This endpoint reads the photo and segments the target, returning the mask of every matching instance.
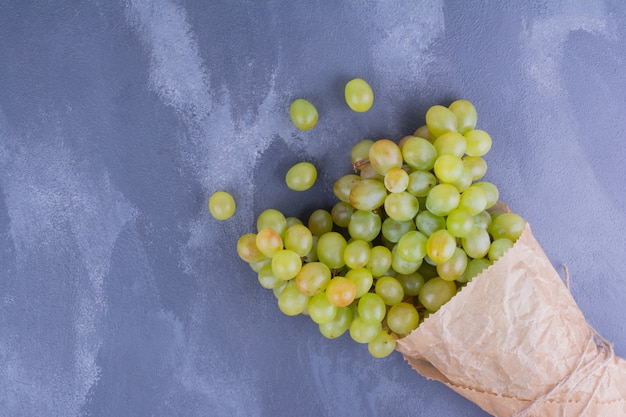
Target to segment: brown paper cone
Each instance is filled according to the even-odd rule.
[[[588,324],[569,291],[536,240],[527,224],[525,230],[513,247],[489,268],[477,276],[459,293],[409,335],[397,341],[397,348],[414,369],[427,378],[439,381],[470,400],[492,415],[500,417],[517,416],[572,416],[615,417],[626,416],[626,361],[613,355],[612,347],[603,341]]]

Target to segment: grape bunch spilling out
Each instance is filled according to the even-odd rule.
[[[337,178],[332,190],[339,201],[330,209],[317,209],[304,221],[272,209],[265,210],[257,217],[256,232],[242,235],[237,244],[238,255],[257,273],[260,286],[273,290],[280,310],[288,316],[304,314],[317,324],[322,335],[332,340],[347,332],[354,341],[366,345],[372,356],[383,359],[394,351],[397,339],[406,336],[449,300],[469,282],[511,248],[524,229],[525,221],[517,214],[496,209],[500,193],[495,185],[482,179],[488,167],[484,157],[493,145],[489,133],[476,128],[477,114],[473,104],[465,100],[457,100],[448,106],[434,105],[427,111],[424,125],[397,142],[387,139],[361,140],[352,147],[350,157],[355,171]],[[286,182],[290,189],[301,191],[308,189],[316,179],[315,167],[309,163],[300,163],[288,172]],[[350,108],[366,111],[372,104],[363,101],[374,97],[358,80],[361,95],[345,93]],[[360,101],[352,107],[350,96]]]

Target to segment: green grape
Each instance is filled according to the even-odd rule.
[[[369,151],[374,141],[369,139],[365,139],[356,143],[352,148],[350,154],[351,161],[356,171],[361,168],[365,161],[369,161]]]
[[[462,246],[468,256],[472,258],[481,258],[487,255],[489,248],[491,244],[491,240],[489,235],[486,230],[476,227],[474,227],[470,233],[466,236],[461,239]]]
[[[414,131],[413,136],[425,139],[426,140],[431,143],[433,143],[436,138],[432,136],[429,130],[427,125],[423,125]]]
[[[472,175],[472,181],[477,181],[481,179],[486,174],[487,170],[487,163],[482,157],[478,156],[467,156],[463,158],[463,162],[466,168],[469,169]]]
[[[439,156],[447,154],[456,156],[460,158],[465,154],[466,150],[466,139],[461,133],[455,132],[448,132],[443,134],[436,139],[433,144]]]
[[[455,114],[446,107],[439,105],[434,105],[427,110],[426,117],[426,124],[431,135],[436,138],[447,132],[455,132],[457,129],[457,118]]]
[[[365,267],[369,260],[371,248],[369,242],[364,240],[356,239],[348,243],[344,251],[344,259],[346,266],[352,269],[361,268]]]
[[[424,284],[425,281],[423,276],[418,272],[414,272],[410,274],[397,274],[395,278],[399,281],[403,289],[405,296],[417,296],[419,293],[419,291]]]
[[[299,218],[295,217],[286,217],[287,227],[290,227],[297,224],[302,225],[303,223]]]
[[[472,185],[466,190],[462,193],[460,199],[459,204],[459,208],[464,209],[473,216],[478,214],[486,209],[488,203],[487,196],[485,192],[482,188],[478,187]]]
[[[237,243],[237,251],[240,258],[244,261],[250,263],[254,263],[262,261],[266,258],[261,251],[257,248],[256,243],[256,234],[249,233],[241,236]]]
[[[310,130],[317,124],[318,118],[318,112],[314,105],[308,101],[300,98],[293,101],[290,107],[290,117],[293,124],[300,130]]]
[[[392,168],[385,174],[384,179],[384,184],[386,188],[389,192],[396,193],[405,191],[407,189],[409,181],[409,175],[404,169],[400,168]]]
[[[427,246],[427,254],[430,259],[437,263],[442,263],[453,257],[456,247],[456,240],[447,230],[443,229],[444,230],[438,230],[428,237]]]
[[[384,246],[377,245],[373,247],[370,253],[370,259],[366,267],[370,271],[374,277],[379,277],[383,275],[391,268],[392,260],[392,255],[390,250]]]
[[[272,259],[271,265],[274,275],[283,280],[289,280],[295,277],[301,269],[302,265],[301,257],[296,253],[290,250],[283,249],[277,252]]]
[[[274,230],[270,228],[266,228],[261,230],[257,233],[255,241],[257,247],[265,257],[271,258],[279,251],[283,249],[283,243],[282,239],[278,233]]]
[[[381,231],[382,221],[379,215],[370,211],[362,210],[358,210],[353,213],[348,226],[348,232],[352,238],[364,240],[369,242],[375,239]]]
[[[498,202],[499,198],[499,192],[497,187],[493,184],[485,181],[480,181],[482,182],[477,182],[472,185],[475,187],[481,188],[485,193],[487,198],[487,202],[486,209],[488,209],[492,207]]]
[[[445,229],[446,227],[446,220],[444,217],[440,216],[434,214],[429,211],[425,210],[418,213],[415,220],[416,226],[418,230],[427,236],[431,235],[438,230]]]
[[[318,261],[317,250],[317,245],[319,238],[318,236],[313,235],[312,238],[312,246],[310,251],[303,258],[303,262],[307,262],[306,263]]]
[[[285,178],[286,183],[289,188],[295,191],[303,191],[307,190],[313,186],[317,178],[317,171],[314,165],[308,162],[300,162],[291,167],[287,172]]]
[[[427,281],[437,276],[438,276],[438,274],[436,269],[436,265],[437,264],[433,265],[429,263],[429,259],[427,255],[424,259],[424,261],[418,270],[418,273],[424,277],[424,280]]]
[[[494,261],[501,257],[509,249],[513,247],[513,243],[510,239],[504,238],[500,238],[493,241],[488,252],[488,258],[492,261]]]
[[[325,323],[319,324],[320,333],[325,337],[329,339],[335,339],[341,336],[348,330],[353,319],[353,314],[351,309],[347,307],[337,308],[336,314],[334,319],[330,321]]]
[[[486,211],[483,211],[473,216],[474,224],[477,227],[487,230],[490,225],[492,221],[490,214]]]
[[[419,204],[416,197],[405,191],[402,192],[392,193],[387,196],[384,202],[385,213],[391,218],[398,221],[408,221],[413,219],[419,211]]]
[[[295,224],[287,228],[284,239],[284,248],[296,253],[302,257],[306,256],[313,248],[313,237],[311,231],[305,226],[301,224]]]
[[[408,262],[414,262],[421,261],[426,254],[426,246],[428,237],[419,231],[410,231],[403,235],[398,242],[397,246],[397,252],[399,257]]]
[[[347,243],[344,237],[339,232],[328,232],[320,236],[317,245],[317,252],[319,261],[325,263],[329,268],[334,269],[343,267],[345,265],[344,258],[344,253]]]
[[[464,272],[458,279],[457,277],[457,282],[464,283],[469,282],[480,273],[487,268],[493,264],[488,259],[484,258],[477,258],[475,259],[470,259]]]
[[[351,109],[357,112],[365,112],[371,108],[374,100],[374,95],[372,89],[366,81],[360,78],[355,78],[348,82],[345,87],[345,98],[346,102]]]
[[[404,221],[398,221],[389,217],[382,222],[381,232],[384,238],[390,242],[397,243],[403,235],[413,230],[416,228],[415,224],[412,220]]]
[[[210,196],[208,205],[210,212],[213,217],[218,220],[224,220],[228,219],[233,216],[236,209],[236,205],[234,199],[231,194],[224,191],[218,191]]]
[[[407,140],[404,144],[402,150],[402,155],[405,162],[410,168],[417,170],[428,171],[433,168],[435,161],[437,158],[437,152],[432,143],[421,137],[414,137]]]
[[[303,265],[299,272],[295,278],[296,285],[299,291],[306,295],[312,296],[318,294],[326,289],[331,279],[331,272],[328,266],[320,262],[311,262]]]
[[[418,297],[421,304],[428,310],[435,313],[440,307],[451,299],[456,293],[456,284],[452,281],[446,281],[439,277],[435,277],[427,281],[421,289]]]
[[[392,249],[392,270],[398,273],[403,274],[409,274],[417,271],[420,266],[421,266],[422,260],[421,258],[416,261],[407,261],[398,255],[397,244]]]
[[[449,109],[454,113],[457,118],[457,129],[460,133],[464,134],[469,131],[475,128],[477,121],[477,113],[474,105],[470,102],[466,100],[457,100],[450,104]]]
[[[266,265],[271,263],[271,259],[267,258],[265,258],[261,260],[261,261],[249,263],[249,265],[253,271],[257,273]]]
[[[266,209],[258,216],[257,221],[257,232],[264,229],[269,228],[275,230],[282,238],[287,228],[287,222],[285,216],[279,211],[275,209]]]
[[[376,280],[375,287],[375,293],[382,298],[386,305],[394,305],[399,303],[404,299],[404,294],[402,286],[398,280],[391,276],[383,276]]]
[[[285,281],[274,275],[271,267],[271,263],[266,263],[258,272],[258,280],[260,284],[263,288],[269,289],[273,289],[281,285]]]
[[[336,203],[331,210],[331,216],[333,220],[334,224],[340,227],[348,227],[354,210],[352,206],[348,203],[341,201]]]
[[[429,191],[437,184],[437,180],[434,174],[428,171],[421,171],[417,170],[409,173],[409,181],[407,187],[407,191],[413,195],[417,197],[423,197],[427,196]]]
[[[316,209],[310,216],[308,220],[308,227],[312,233],[314,235],[319,237],[328,232],[332,231],[333,225],[333,221],[332,216],[327,210],[321,209]]]
[[[384,358],[390,355],[395,350],[396,346],[396,340],[390,334],[385,331],[381,331],[373,340],[368,343],[368,350],[371,355],[376,358]]]
[[[350,335],[353,340],[360,344],[368,343],[374,339],[382,330],[381,322],[366,322],[361,319],[361,317],[357,317],[353,319],[349,329]]]
[[[450,184],[438,184],[430,190],[426,200],[426,209],[437,216],[444,216],[449,214],[453,210],[458,207],[460,200],[460,194],[456,188]]]
[[[501,215],[506,213],[507,212],[501,209],[495,209],[497,210],[493,210],[489,211],[490,216],[492,220],[492,222],[498,217]]]
[[[471,130],[465,133],[464,136],[467,142],[467,147],[466,151],[467,155],[472,156],[482,156],[489,152],[491,148],[492,144],[492,139],[488,133],[482,130],[476,129],[478,130]]]
[[[463,192],[472,185],[473,179],[472,173],[465,163],[463,163],[463,172],[460,178],[452,183],[456,187],[459,192]]]
[[[402,152],[404,146],[407,141],[414,137],[413,135],[404,135],[398,142],[398,146]]]
[[[338,307],[345,307],[349,305],[354,301],[356,294],[356,285],[350,280],[341,276],[337,276],[332,278],[326,289],[326,293],[327,297],[332,304]]]
[[[462,275],[466,268],[468,263],[468,259],[466,254],[462,248],[455,248],[453,256],[445,262],[440,263],[436,266],[439,277],[447,281],[454,281]]]
[[[525,222],[523,218],[517,214],[513,213],[504,213],[493,220],[488,232],[492,235],[494,240],[502,238],[506,238],[514,242],[517,240],[524,230],[525,226]]]
[[[285,281],[281,280],[282,282],[283,283],[279,285],[272,289],[273,294],[277,300],[282,292],[287,286],[292,281]]]
[[[386,322],[390,330],[399,335],[407,335],[417,328],[419,321],[419,315],[415,307],[411,304],[405,302],[401,302],[391,307],[387,313]]]
[[[458,208],[451,211],[448,215],[446,219],[446,227],[448,231],[452,236],[457,237],[463,237],[470,233],[475,223],[474,218],[466,209]]]
[[[338,308],[329,301],[324,291],[320,293],[311,297],[308,303],[308,311],[309,315],[314,322],[318,324],[322,324],[327,323],[331,321],[336,317]]]
[[[367,323],[380,323],[385,317],[387,310],[385,302],[378,294],[372,293],[366,293],[358,300],[358,316],[363,321]]]
[[[386,139],[379,139],[373,143],[369,151],[369,161],[376,171],[382,175],[385,175],[391,168],[401,168],[403,164],[403,155],[397,144],[390,140]]]
[[[384,184],[377,180],[369,179],[365,179],[354,185],[350,193],[349,200],[350,198],[350,204],[355,208],[359,210],[373,210],[383,205],[387,195],[387,191]]]
[[[438,157],[434,165],[434,174],[442,183],[453,183],[461,179],[464,173],[464,167],[462,159],[456,155],[445,154]]]
[[[368,269],[364,268],[359,268],[355,269],[351,269],[345,274],[345,278],[353,282],[355,286],[355,298],[360,298],[370,290],[373,283],[373,278],[372,274]]]
[[[359,169],[360,173],[360,177],[362,180],[369,179],[374,179],[382,182],[384,180],[384,176],[377,172],[375,168],[369,163],[369,159],[368,158],[367,163],[360,165]]]
[[[353,187],[361,181],[361,176],[354,174],[348,174],[341,177],[335,182],[333,187],[333,191],[335,195],[340,201],[348,203],[350,202],[350,193]]]
[[[303,313],[307,308],[310,297],[301,293],[296,287],[295,283],[292,281],[287,283],[286,287],[281,291],[278,297],[278,304],[280,311],[289,316],[294,316]]]

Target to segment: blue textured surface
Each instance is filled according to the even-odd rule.
[[[422,124],[427,107],[465,97],[476,104],[480,126],[494,137],[487,177],[499,186],[502,199],[531,223],[536,236],[555,265],[568,264],[572,279],[572,292],[590,323],[615,346],[617,354],[626,355],[624,300],[626,296],[626,145],[626,13],[622,1],[504,2],[421,1],[262,2],[142,1],[123,2],[0,1],[0,416],[417,416],[485,416],[480,409],[438,383],[427,381],[410,369],[398,353],[384,360],[372,360],[364,347],[347,339],[325,340],[308,318],[282,316],[271,293],[259,287],[254,273],[235,256],[237,236],[253,229],[255,215],[269,206],[299,217],[331,204],[333,180],[350,170],[348,154],[352,144],[363,137],[398,139]],[[355,114],[343,103],[342,85],[356,75],[370,81],[377,99],[369,113]],[[286,168],[303,159],[319,166],[319,184],[296,197],[282,185]],[[290,100],[303,96],[314,102],[320,113],[319,125],[310,132],[296,131],[287,115]],[[231,190],[240,207],[229,222],[216,222],[205,207],[211,192],[221,189]]]

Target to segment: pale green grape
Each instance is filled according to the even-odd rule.
[[[465,236],[470,233],[475,224],[474,218],[466,209],[458,208],[451,211],[448,215],[446,219],[446,227],[452,236],[457,237],[461,237]]]
[[[434,165],[434,174],[442,183],[453,183],[461,179],[464,173],[464,167],[462,159],[456,155],[445,154],[438,157]]]
[[[300,162],[291,167],[287,172],[285,177],[285,181],[288,187],[289,188],[295,191],[303,191],[307,190],[313,186],[317,178],[317,171],[314,165],[308,162]]]
[[[356,239],[348,243],[344,251],[344,259],[346,266],[352,269],[361,268],[365,267],[369,260],[371,248],[369,242],[364,240]]]
[[[390,250],[384,246],[377,245],[373,247],[370,253],[370,259],[366,267],[370,271],[374,277],[379,277],[385,274],[391,267],[392,259],[392,255]]]
[[[484,258],[478,258],[474,259],[470,259],[464,272],[458,279],[457,277],[457,282],[463,283],[472,281],[472,279],[485,269],[489,267],[492,263],[488,259]]]
[[[403,156],[401,151],[397,144],[390,140],[386,139],[379,139],[372,145],[369,151],[369,161],[376,171],[382,175],[385,175],[391,168],[401,168],[403,163]]]
[[[477,113],[475,108],[473,104],[466,100],[457,100],[450,104],[449,109],[456,115],[457,119],[457,130],[463,134],[475,128],[477,121]]]
[[[332,216],[327,210],[321,209],[316,209],[310,216],[308,220],[308,227],[312,234],[319,237],[328,232],[332,231],[333,225],[333,221]]]
[[[278,233],[274,230],[270,228],[266,228],[261,230],[257,233],[255,241],[257,247],[265,257],[271,258],[279,251],[283,249],[283,243],[282,239]]]
[[[249,265],[253,271],[257,273],[266,265],[271,263],[271,259],[267,258],[264,258],[263,260],[256,262],[249,263]]]
[[[446,281],[437,276],[427,281],[421,289],[418,297],[421,304],[428,310],[432,312],[438,311],[440,307],[451,299],[455,295],[457,290],[454,281]]]
[[[333,187],[333,191],[336,197],[341,201],[348,203],[350,202],[350,193],[353,187],[361,181],[361,176],[354,174],[348,174],[341,177],[335,182]]]
[[[427,110],[426,117],[426,124],[431,135],[436,138],[447,132],[455,132],[457,129],[457,118],[455,114],[446,107],[439,105],[434,105]]]
[[[258,272],[257,277],[260,284],[263,288],[269,289],[273,289],[281,285],[285,281],[274,275],[271,267],[271,263],[266,263]]]
[[[368,343],[368,350],[371,355],[376,358],[384,358],[390,355],[395,350],[396,346],[396,340],[390,334],[385,331],[381,331],[373,340]]]
[[[360,173],[360,177],[362,180],[369,179],[373,179],[378,180],[382,182],[384,180],[384,176],[377,172],[375,168],[369,163],[369,158],[368,158],[366,163],[360,165],[359,169]]]
[[[467,142],[467,147],[466,151],[467,155],[472,156],[482,156],[489,152],[491,148],[492,144],[492,140],[489,134],[482,130],[477,129],[475,130],[471,130],[465,133],[464,136]]]
[[[299,99],[294,100],[290,106],[290,117],[293,124],[300,130],[310,130],[317,124],[318,118],[318,112],[314,105],[307,100],[299,98]]]
[[[437,216],[444,216],[449,214],[453,210],[458,207],[460,200],[460,194],[456,188],[450,184],[438,184],[430,190],[426,200],[426,209]]]
[[[429,237],[418,231],[410,231],[403,235],[398,242],[397,249],[398,256],[408,262],[414,262],[421,261],[427,253],[426,246]]]
[[[517,214],[513,213],[504,213],[493,220],[492,224],[489,228],[489,232],[493,237],[494,240],[502,238],[506,238],[514,242],[517,240],[524,230],[525,226],[525,222],[523,218]]]
[[[384,238],[390,242],[397,243],[403,235],[413,230],[415,230],[416,226],[412,220],[404,221],[398,221],[389,217],[382,222],[382,227],[381,232]]]
[[[488,211],[483,211],[473,216],[474,224],[474,225],[483,229],[487,230],[490,225],[492,221],[492,219]]]
[[[329,301],[325,293],[321,291],[321,293],[311,297],[308,303],[308,312],[310,317],[315,323],[320,324],[327,323],[331,321],[336,317],[338,308]]]
[[[472,173],[470,169],[463,162],[463,172],[460,178],[452,183],[456,188],[459,192],[463,192],[472,185],[473,179]]]
[[[405,302],[401,302],[391,307],[388,312],[386,318],[386,323],[390,330],[399,335],[407,335],[417,328],[419,321],[419,315],[415,307],[411,304]]]
[[[278,304],[280,311],[289,316],[294,316],[303,313],[307,308],[310,297],[301,293],[296,287],[295,283],[292,281],[287,283],[286,287],[281,291],[278,297]]]
[[[421,258],[416,261],[408,261],[404,259],[398,255],[398,247],[396,244],[392,249],[392,270],[398,273],[403,274],[409,274],[417,271],[420,266],[421,266],[422,262]]]
[[[275,230],[282,238],[287,228],[287,222],[285,216],[279,211],[275,209],[265,209],[257,218],[257,232],[264,229],[269,228]]]
[[[348,226],[348,232],[352,238],[364,240],[369,242],[375,239],[381,231],[382,221],[379,215],[370,211],[362,210],[358,210],[353,213]]]
[[[435,231],[447,228],[446,227],[446,220],[444,217],[440,216],[434,214],[429,211],[425,210],[418,213],[415,220],[416,226],[418,230],[427,236],[432,235]]]
[[[336,314],[334,319],[328,322],[319,325],[320,333],[325,337],[329,339],[335,339],[341,336],[348,330],[353,319],[353,315],[352,310],[348,307],[337,308]]]
[[[358,315],[365,323],[376,322],[380,323],[385,317],[387,310],[385,302],[378,294],[372,293],[366,293],[358,300]]]
[[[330,269],[340,268],[345,265],[344,257],[344,253],[347,243],[344,237],[339,232],[328,232],[320,236],[317,245],[317,250],[319,261],[325,263]]]
[[[466,168],[471,172],[473,181],[477,181],[481,179],[486,174],[487,170],[487,163],[482,157],[478,156],[466,156],[463,158],[463,162]]]
[[[427,196],[429,191],[437,184],[437,180],[434,174],[428,171],[423,171],[417,170],[409,173],[409,181],[407,187],[407,191],[413,195],[417,197],[423,197]]]
[[[331,216],[333,220],[334,224],[340,227],[348,227],[353,213],[354,209],[350,204],[342,201],[336,203],[331,210]]]
[[[352,339],[358,343],[368,343],[374,339],[382,330],[382,326],[380,322],[366,322],[361,319],[361,317],[357,317],[353,319],[349,329],[350,335]]]
[[[364,162],[362,161],[368,161],[369,155],[369,150],[374,142],[373,140],[365,139],[356,143],[352,148],[350,154],[351,161],[353,165],[356,170],[360,169]]]
[[[326,289],[326,293],[327,297],[332,304],[338,307],[345,307],[349,305],[354,301],[356,294],[356,286],[352,281],[344,277],[338,276],[332,278]]]
[[[295,277],[301,269],[302,265],[301,257],[296,253],[290,250],[283,249],[277,252],[272,259],[271,265],[274,275],[283,280],[289,280]]]
[[[414,137],[407,140],[404,144],[402,150],[402,155],[405,163],[411,168],[417,170],[427,171],[433,168],[435,161],[437,158],[437,152],[432,143],[425,139],[420,137]]]
[[[492,221],[494,220],[501,215],[506,213],[507,212],[501,209],[495,209],[497,210],[493,210],[489,211]]]
[[[453,257],[456,247],[456,240],[446,229],[442,229],[435,232],[428,237],[427,246],[427,254],[430,259],[437,263],[442,263]]]
[[[487,196],[485,192],[482,188],[472,185],[466,190],[461,194],[459,203],[458,207],[465,210],[473,216],[478,214],[483,211],[487,208],[488,201]]]
[[[489,248],[491,244],[491,240],[489,235],[486,230],[478,227],[474,227],[470,233],[466,236],[461,239],[462,246],[468,256],[472,258],[481,258],[487,255]]]
[[[261,251],[257,248],[256,243],[256,234],[249,233],[241,236],[237,243],[237,252],[240,258],[246,262],[250,263],[254,263],[262,261],[266,258]]]
[[[350,192],[349,201],[353,207],[359,210],[373,210],[383,205],[386,197],[387,193],[384,183],[373,179],[365,179],[354,185]]]
[[[395,278],[399,281],[403,289],[405,296],[417,296],[419,293],[419,291],[425,282],[424,277],[418,272],[414,272],[410,274],[397,274]]]
[[[210,212],[213,217],[218,220],[225,220],[230,218],[234,213],[236,209],[236,205],[234,199],[231,194],[224,191],[218,191],[210,196],[208,205]]]
[[[487,198],[487,202],[486,209],[488,209],[492,207],[498,202],[499,198],[499,192],[497,187],[492,183],[484,181],[480,181],[473,184],[473,186],[481,188],[485,193]]]
[[[287,227],[290,227],[297,224],[302,225],[303,223],[299,218],[295,217],[286,217]]]
[[[448,132],[441,135],[435,140],[433,144],[439,156],[446,154],[452,155],[456,156],[460,158],[465,154],[466,150],[466,139],[461,133],[455,132]]]
[[[404,296],[402,285],[394,277],[390,276],[382,276],[376,280],[375,287],[375,293],[382,298],[386,305],[394,305],[399,303],[403,300]]]
[[[416,197],[404,191],[402,192],[392,193],[387,196],[384,202],[385,213],[391,218],[398,221],[408,221],[413,219],[419,211],[419,204]]]
[[[295,278],[296,285],[299,291],[306,295],[312,296],[320,293],[326,289],[331,279],[331,272],[328,266],[320,262],[311,262],[303,265]]]
[[[353,282],[355,286],[355,298],[360,298],[370,290],[373,283],[373,278],[372,274],[368,269],[364,268],[359,268],[355,269],[351,269],[345,274],[345,278]]]
[[[294,224],[285,230],[284,243],[284,248],[290,250],[302,257],[306,256],[313,248],[313,236],[310,230],[305,226],[301,224]]]
[[[447,281],[453,281],[457,279],[462,275],[466,268],[468,263],[468,259],[466,254],[463,249],[456,247],[454,253],[452,257],[446,261],[437,265],[437,270],[439,277]]]
[[[501,257],[509,249],[513,247],[513,243],[510,239],[504,238],[495,239],[491,244],[488,254],[488,258],[492,261],[494,261]]]
[[[374,100],[374,95],[371,87],[366,81],[360,78],[355,78],[348,82],[345,87],[345,98],[346,102],[351,109],[357,112],[365,112],[371,108]]]
[[[432,136],[429,130],[427,125],[423,125],[418,128],[417,128],[413,134],[413,136],[425,139],[432,144],[436,138]]]
[[[396,193],[405,191],[407,189],[409,182],[409,175],[404,169],[400,168],[392,168],[385,174],[384,179],[384,184],[386,188],[389,192]]]

